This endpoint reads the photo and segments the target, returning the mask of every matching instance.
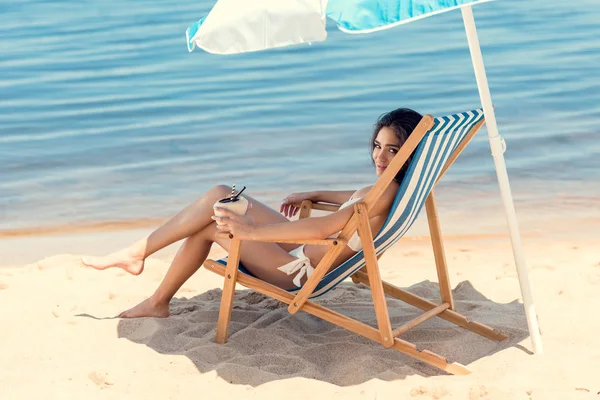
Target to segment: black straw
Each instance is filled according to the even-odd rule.
[[[233,200],[237,200],[237,199],[240,195],[246,188],[246,186],[245,186],[231,199]]]

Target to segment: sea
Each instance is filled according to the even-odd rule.
[[[226,56],[186,50],[185,28],[211,11],[214,0],[60,1],[34,0],[0,1],[0,237],[67,232],[76,228],[104,229],[149,226],[169,217],[217,184],[247,186],[246,193],[276,208],[284,196],[297,191],[358,189],[376,181],[368,146],[374,123],[381,114],[402,106],[438,116],[481,107],[460,10],[454,10],[380,32],[350,36],[328,22],[328,41],[253,53]],[[524,235],[548,235],[558,230],[583,226],[600,233],[600,1],[496,0],[473,8],[499,129],[508,146],[505,155],[517,217]],[[506,233],[504,213],[487,134],[484,127],[435,189],[443,232],[460,235]]]

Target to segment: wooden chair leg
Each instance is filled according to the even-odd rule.
[[[466,317],[452,310],[447,309],[436,316],[492,340],[499,341],[509,338],[501,333],[497,332],[492,328],[483,324],[470,320]],[[430,311],[439,305],[406,291],[384,281],[382,283],[385,294],[407,303],[424,311]],[[359,271],[355,274],[362,284],[369,285],[369,279],[367,274]]]
[[[367,206],[363,203],[357,203],[355,206],[355,211],[358,215],[358,230],[362,245],[372,294],[381,342],[385,348],[390,348],[395,344],[393,339],[391,325],[384,293],[371,230],[369,220]]]
[[[447,265],[443,245],[441,232],[437,210],[433,191],[432,190],[425,202],[427,216],[433,249],[437,272],[442,302],[450,305],[450,310],[454,310],[454,303],[448,273]]]
[[[241,241],[237,239],[232,239],[224,278],[224,286],[220,306],[219,317],[217,325],[216,342],[220,344],[223,344],[227,342],[229,324],[231,316],[234,295],[238,272],[240,253]]]
[[[302,308],[302,310],[371,340],[378,342],[380,341],[380,332],[372,327],[361,322],[340,314],[332,310],[307,300]],[[470,374],[469,369],[459,363],[449,361],[443,357],[427,350],[422,350],[413,344],[397,338],[392,339],[392,348],[407,355],[452,374],[461,375]],[[239,283],[249,288],[274,298],[284,303],[289,304],[294,301],[294,297],[291,293],[250,276],[239,274]],[[211,260],[207,260],[203,266],[209,270],[222,276],[226,274],[225,269],[222,265]]]

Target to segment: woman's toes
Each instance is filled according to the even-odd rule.
[[[95,267],[95,266],[94,262],[93,257],[87,257],[83,256],[85,257],[81,257],[81,263],[86,266]]]

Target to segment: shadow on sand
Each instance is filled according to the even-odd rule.
[[[166,319],[147,318],[132,320],[121,320],[118,325],[118,336],[140,344],[144,344],[162,354],[174,354],[187,356],[202,373],[215,370],[220,377],[232,383],[256,386],[272,381],[293,377],[302,377],[319,380],[340,386],[357,385],[374,378],[388,381],[402,379],[408,375],[434,376],[446,373],[391,349],[385,349],[376,343],[306,313],[289,314],[284,304],[251,290],[236,290],[228,341],[225,345],[215,344],[215,333],[221,295],[221,289],[215,289],[189,299],[173,299],[171,306],[171,317]],[[528,336],[523,305],[516,300],[507,304],[494,303],[479,292],[467,281],[463,281],[453,291],[457,311],[473,320],[491,326],[510,337],[502,342],[492,341],[438,318],[431,319],[401,335],[401,339],[465,365],[510,347],[525,349],[516,344]],[[365,286],[343,283],[316,302],[373,326],[377,326],[369,288]],[[387,302],[393,328],[414,318],[421,311],[389,296]],[[439,297],[439,286],[429,281],[423,281],[406,289],[412,292],[436,302]]]

